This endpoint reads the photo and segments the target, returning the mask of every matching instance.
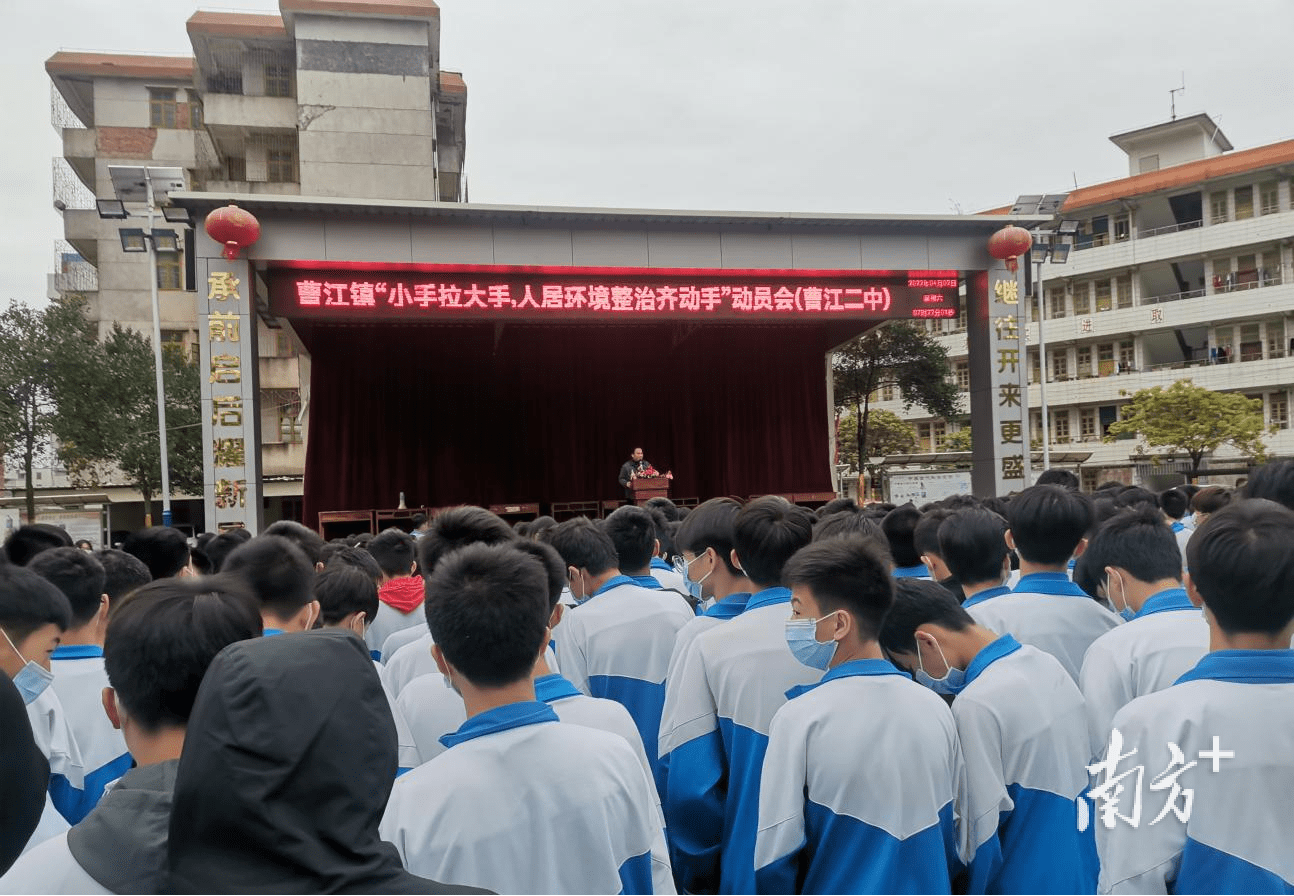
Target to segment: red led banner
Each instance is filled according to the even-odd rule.
[[[950,318],[958,315],[958,273],[954,271],[885,272],[672,270],[544,268],[540,269],[478,268],[417,271],[282,271],[273,275],[270,307],[275,314],[303,319],[426,322],[465,320],[643,321],[719,319],[804,321],[853,319]]]

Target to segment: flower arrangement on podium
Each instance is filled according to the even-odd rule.
[[[646,467],[631,474],[631,478],[642,479],[655,479],[662,478],[668,480],[673,480],[673,475],[671,470],[663,474],[656,470],[652,465],[648,464]]]

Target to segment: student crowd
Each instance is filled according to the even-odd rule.
[[[1294,855],[1283,835],[1294,774],[1294,460],[1259,468],[1240,491],[1182,486],[1159,494],[1111,482],[1089,497],[1062,471],[1007,499],[959,496],[922,507],[831,502],[816,514],[777,497],[709,500],[689,512],[663,499],[618,509],[604,520],[545,518],[512,526],[480,507],[448,508],[408,533],[396,529],[329,542],[294,522],[200,538],[195,548],[174,528],[135,532],[117,549],[82,551],[58,528],[36,524],[16,530],[0,555],[1,892],[998,893],[1291,892]]]

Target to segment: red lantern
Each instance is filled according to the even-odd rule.
[[[214,210],[206,217],[205,230],[211,238],[224,245],[223,257],[229,261],[237,260],[240,250],[254,244],[260,237],[260,226],[258,220],[250,213],[230,202],[228,206]]]
[[[988,250],[991,256],[1000,260],[1005,260],[1008,268],[1012,273],[1016,272],[1018,266],[1016,258],[1031,249],[1032,237],[1028,231],[1015,225],[1009,225],[994,233],[988,243]]]

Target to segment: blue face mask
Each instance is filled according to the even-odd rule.
[[[1123,581],[1121,576],[1119,576],[1120,589],[1124,606],[1118,610],[1119,615],[1126,621],[1132,621],[1137,615],[1135,610],[1127,603],[1126,592]],[[1105,588],[1107,597],[1113,607],[1115,604],[1111,587],[1111,583],[1110,576],[1107,575],[1106,586]]]
[[[12,682],[21,695],[26,705],[30,705],[47,689],[54,679],[53,673],[33,661],[26,660],[18,650],[6,632],[0,629],[10,647],[19,658],[25,662],[23,668],[13,677]]]
[[[954,696],[962,691],[965,686],[965,670],[953,667],[948,663],[936,640],[935,645],[948,670],[943,677],[936,679],[924,671],[918,643],[917,657],[918,668],[914,673],[915,681],[938,694]]]
[[[689,573],[690,566],[706,554],[703,553],[694,557],[690,562],[680,558],[674,565],[675,570],[682,575],[690,596],[698,602],[704,601],[702,586],[703,582],[713,572],[713,568],[698,580],[694,581],[690,578]]]
[[[798,661],[811,668],[827,671],[838,647],[838,641],[819,642],[816,638],[816,625],[826,616],[818,619],[790,619],[785,624],[785,636],[789,649]]]

